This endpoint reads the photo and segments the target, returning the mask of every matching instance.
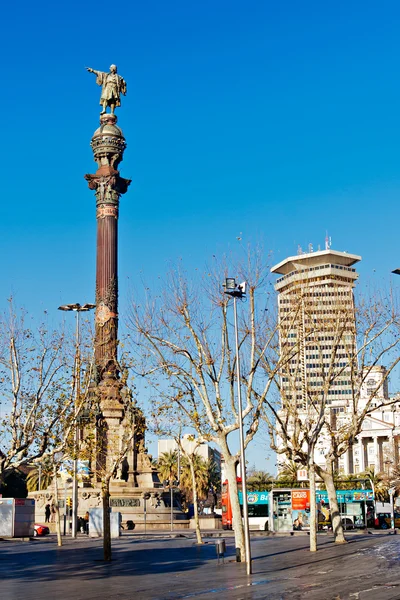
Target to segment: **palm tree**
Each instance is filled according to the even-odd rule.
[[[209,487],[209,472],[208,468],[209,466],[205,460],[200,456],[194,453],[192,456],[196,485],[197,495],[199,499],[203,499],[207,498]],[[182,459],[182,465],[180,481],[180,486],[184,491],[187,498],[192,497],[192,493],[193,487],[192,482],[192,478],[189,459],[185,455]]]
[[[178,455],[177,450],[173,450],[161,454],[157,462],[157,466],[159,475],[161,481],[168,481],[171,483],[175,481],[178,477]]]
[[[249,491],[268,491],[272,488],[274,477],[270,473],[263,471],[255,471],[252,475],[248,477],[247,482],[247,487]]]
[[[29,492],[38,491],[39,489],[39,478],[40,480],[40,489],[47,489],[53,480],[54,474],[53,466],[49,460],[44,460],[39,464],[35,464],[30,471],[27,476],[26,481],[26,485]]]
[[[300,487],[300,483],[297,479],[297,472],[300,467],[299,464],[294,461],[290,461],[284,464],[275,482],[276,487],[285,486],[295,488]]]
[[[213,504],[215,508],[217,501],[217,496],[221,490],[221,472],[214,460],[208,459],[206,462],[207,466],[208,476],[208,487],[213,496]]]
[[[362,475],[369,480],[376,500],[383,502],[388,499],[388,492],[389,486],[388,482],[381,473],[376,473],[374,467],[368,467]]]
[[[338,489],[345,490],[358,489],[362,486],[360,486],[359,478],[357,474],[350,474],[346,475],[340,474],[335,482],[335,487]]]

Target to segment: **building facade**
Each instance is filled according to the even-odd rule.
[[[275,288],[278,293],[278,302],[280,337],[280,353],[289,355],[292,349],[292,356],[281,378],[282,393],[296,403],[297,409],[307,410],[309,403],[317,403],[329,369],[335,368],[336,374],[334,384],[329,389],[327,401],[334,413],[343,413],[352,393],[351,375],[346,365],[345,359],[349,352],[353,352],[355,345],[355,324],[353,291],[358,275],[353,265],[362,259],[358,256],[329,249],[290,257],[271,268],[271,272],[283,275],[276,281]]]
[[[192,435],[187,434],[182,437],[181,442],[183,450],[190,454],[194,453],[206,461],[210,460],[214,461],[218,471],[221,472],[221,454],[217,449],[213,448],[206,443],[198,445],[196,440],[194,440]],[[161,454],[178,450],[178,445],[175,439],[170,438],[158,439],[158,457],[159,459]]]
[[[360,473],[368,469],[373,469],[378,472],[390,474],[392,467],[398,463],[399,453],[400,427],[400,403],[389,397],[387,374],[385,367],[379,365],[368,368],[368,374],[363,379],[360,391],[359,404],[359,410],[363,410],[372,395],[376,394],[372,404],[378,407],[365,418],[362,429],[356,443],[339,461],[339,470],[345,474]]]
[[[400,425],[400,406],[389,399],[386,371],[382,366],[370,367],[365,377],[359,377],[357,364],[348,359],[356,354],[356,330],[354,300],[354,288],[358,275],[353,265],[362,260],[359,256],[326,248],[325,250],[290,257],[271,268],[272,272],[282,276],[276,280],[275,288],[278,293],[278,306],[281,359],[286,358],[280,372],[280,386],[282,411],[294,411],[302,419],[309,419],[313,410],[317,411],[322,401],[331,423],[341,425],[351,416],[356,385],[362,380],[357,403],[359,411],[364,409],[372,394],[376,396],[374,400],[375,406],[384,405],[365,418],[362,430],[355,445],[340,458],[336,468],[344,474],[359,473],[372,466],[376,471],[384,472],[398,456],[398,432]],[[325,460],[324,430],[322,431],[314,456],[315,462],[323,467]],[[278,472],[286,460],[284,455],[278,455]]]

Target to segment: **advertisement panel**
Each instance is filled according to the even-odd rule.
[[[302,489],[296,489],[292,491],[292,524],[293,530],[309,530],[310,526],[310,522],[309,518],[310,514],[310,490]]]
[[[252,504],[268,504],[269,502],[269,492],[267,491],[262,491],[252,492],[248,491],[247,494],[247,501],[249,505]],[[242,506],[243,500],[243,496],[241,491],[238,492],[239,497],[239,501]]]
[[[292,490],[292,510],[305,510],[310,508],[310,490],[300,489]]]
[[[72,476],[73,472],[73,459],[65,459],[61,464],[58,472],[62,479],[68,479]],[[89,464],[89,460],[77,460],[77,470],[78,480],[81,481],[81,480],[89,477],[90,473]]]
[[[336,494],[338,502],[341,503],[355,502],[372,501],[374,500],[374,495],[372,490],[336,490]],[[317,503],[322,501],[328,504],[328,494],[326,490],[316,490],[316,497]]]

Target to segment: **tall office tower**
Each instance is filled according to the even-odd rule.
[[[358,275],[352,266],[359,261],[361,257],[343,252],[332,251],[328,246],[326,250],[299,254],[288,258],[273,267],[271,272],[283,275],[276,281],[275,288],[278,293],[278,300],[281,358],[286,357],[280,373],[282,406],[287,409],[291,406],[299,411],[309,412],[310,408],[318,409],[322,401],[330,410],[331,415],[344,412],[352,396],[352,379],[354,381],[357,365],[352,369],[349,365],[348,357],[354,355],[356,341],[355,334],[355,316],[353,290]]]

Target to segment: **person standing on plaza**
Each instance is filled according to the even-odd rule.
[[[45,509],[45,522],[50,522],[50,515],[51,513],[50,504],[46,504]]]

